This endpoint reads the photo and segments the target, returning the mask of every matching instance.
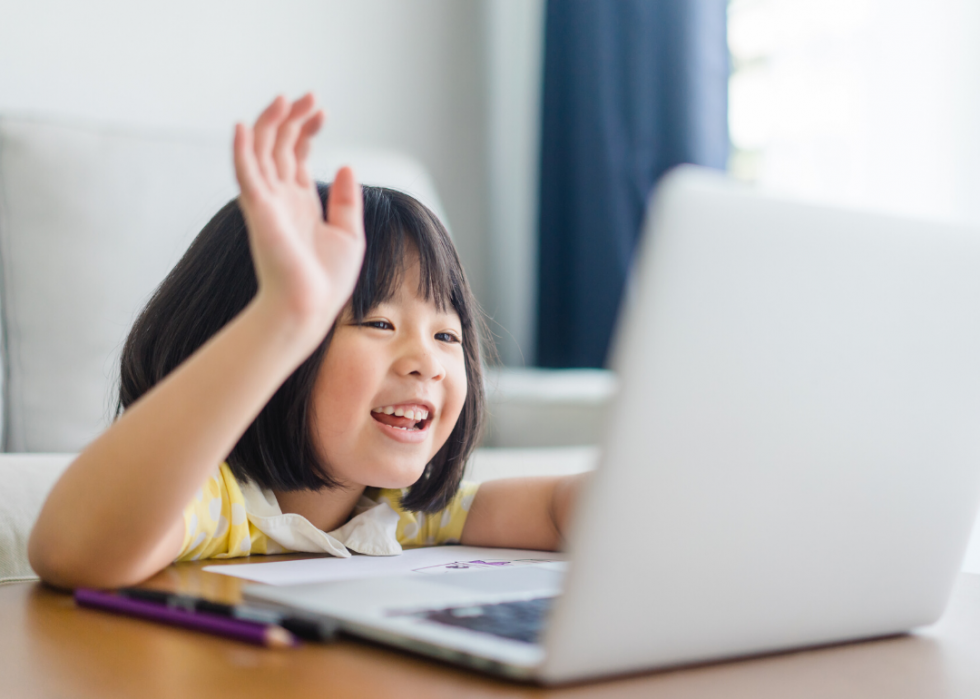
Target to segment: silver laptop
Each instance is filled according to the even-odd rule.
[[[655,192],[615,343],[614,364],[622,383],[606,427],[601,463],[574,519],[569,562],[453,575],[386,578],[290,587],[249,586],[246,599],[287,606],[338,624],[349,633],[511,677],[554,683],[894,634],[929,624],[940,617],[961,564],[980,496],[980,232],[968,229],[787,202],[754,193],[715,175],[689,168],[669,173]]]

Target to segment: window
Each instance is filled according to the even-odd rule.
[[[735,177],[805,198],[923,216],[979,219],[980,148],[980,49],[980,3],[954,0],[733,0],[729,3],[729,40],[733,70],[730,83],[731,172]]]

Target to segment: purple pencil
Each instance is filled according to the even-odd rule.
[[[75,601],[80,606],[104,610],[127,616],[132,616],[199,631],[259,645],[274,647],[283,647],[299,645],[297,639],[287,630],[279,626],[185,610],[117,595],[113,593],[78,587],[74,594]]]

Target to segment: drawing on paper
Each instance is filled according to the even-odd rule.
[[[506,567],[514,567],[556,562],[557,559],[522,559],[514,560],[485,558],[465,561],[457,561],[413,569],[412,572],[428,574],[449,574],[464,571],[486,569],[494,569]]]

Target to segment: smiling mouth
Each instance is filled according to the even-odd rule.
[[[375,409],[371,414],[373,419],[387,426],[402,430],[409,432],[418,431],[424,431],[431,424],[432,418],[428,413],[424,418],[420,419],[413,414],[412,410],[412,417],[404,415],[389,414],[382,409]]]

